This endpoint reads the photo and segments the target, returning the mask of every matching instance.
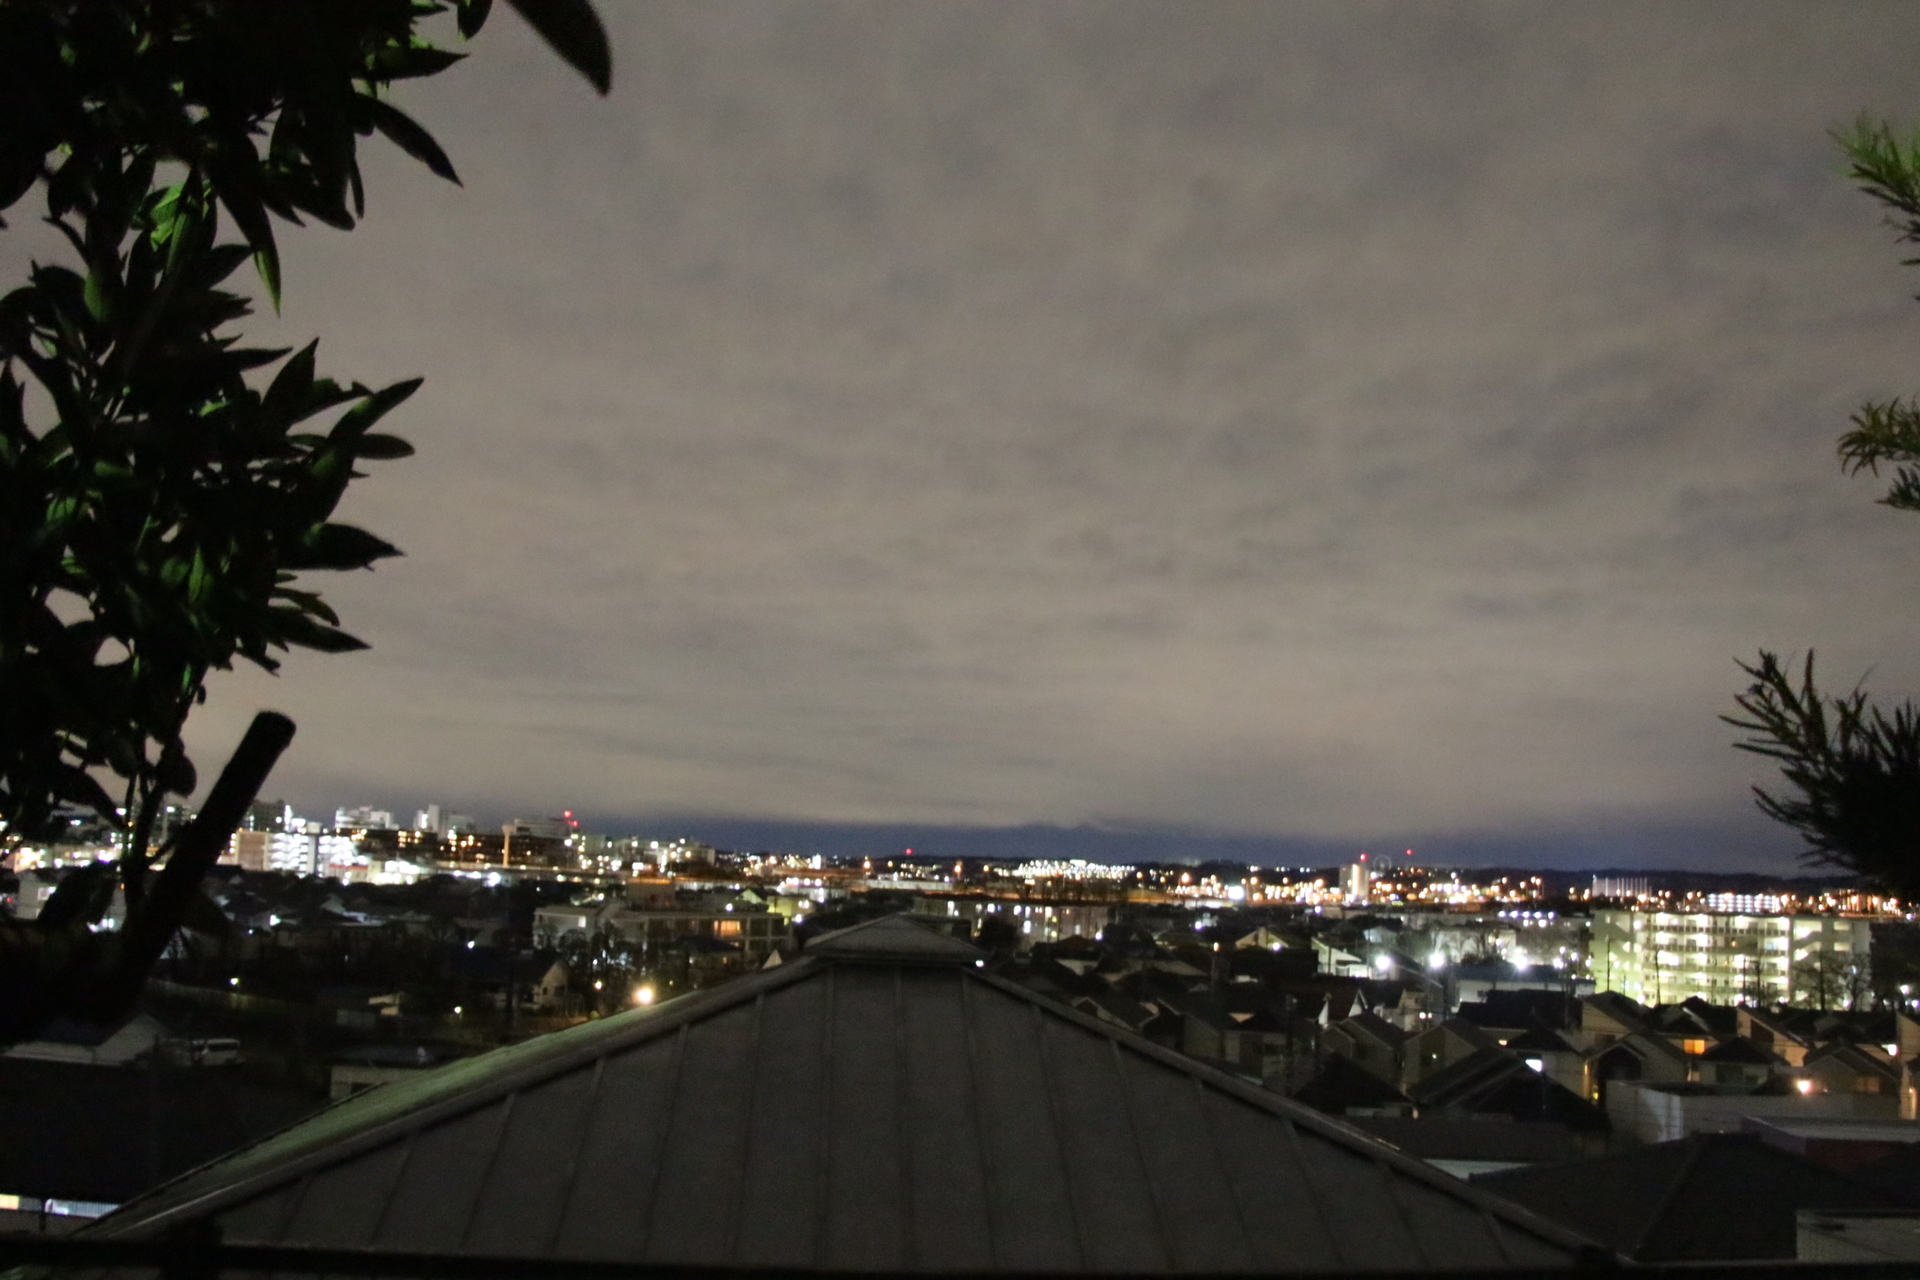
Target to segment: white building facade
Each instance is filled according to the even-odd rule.
[[[1591,974],[1598,990],[1619,992],[1647,1005],[1672,1003],[1696,996],[1716,1004],[1788,1004],[1826,1008],[1849,1007],[1867,991],[1871,944],[1870,921],[1860,917],[1659,911],[1599,910],[1592,913]]]

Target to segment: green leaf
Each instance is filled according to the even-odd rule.
[[[582,74],[602,96],[609,92],[611,79],[611,56],[604,28],[589,0],[508,0],[511,5],[569,65]]]
[[[187,594],[190,601],[196,604],[200,603],[205,597],[210,581],[209,567],[201,550],[196,549],[191,560],[191,565],[187,578]]]
[[[412,395],[424,382],[424,378],[413,378],[396,383],[372,393],[342,416],[330,434],[330,438],[337,442],[352,441],[355,436],[362,435],[378,420]]]
[[[369,567],[375,560],[401,555],[399,549],[363,529],[351,525],[330,523],[317,526],[302,539],[302,555],[287,558],[297,568],[345,570]]]
[[[468,55],[427,45],[392,46],[379,50],[368,59],[368,79],[381,82],[435,75],[465,59]]]
[[[462,38],[471,39],[477,35],[486,22],[490,12],[491,0],[458,0],[457,24]]]
[[[317,593],[282,587],[272,592],[275,598],[289,601],[306,613],[323,622],[338,626],[339,618]],[[280,576],[290,581],[296,575],[289,573]]]
[[[340,630],[318,624],[301,611],[281,606],[274,606],[271,611],[274,625],[281,643],[332,653],[349,652],[368,648],[364,642]]]
[[[267,215],[259,178],[258,162],[250,144],[243,148],[244,158],[235,163],[223,153],[215,152],[210,158],[211,177],[218,196],[253,251],[255,267],[277,313],[281,305],[281,267],[271,223]],[[190,202],[182,201],[182,208],[187,207]]]
[[[269,233],[269,238],[264,247],[256,248],[253,259],[257,274],[265,287],[276,314],[280,311],[282,282],[279,255]]]
[[[370,433],[361,438],[355,448],[355,456],[363,459],[388,460],[409,457],[415,453],[413,446],[402,438],[388,434]]]
[[[283,430],[300,419],[299,411],[307,400],[314,386],[317,338],[287,360],[275,377],[263,399],[262,410],[265,420],[275,428]]]
[[[432,173],[461,186],[458,176],[445,153],[427,131],[411,118],[388,103],[377,98],[363,95],[359,100],[375,127],[408,154],[428,167]]]

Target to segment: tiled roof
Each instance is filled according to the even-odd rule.
[[[989,974],[940,938],[931,942],[897,919],[825,939],[798,960],[656,1008],[600,1020],[378,1088],[166,1187],[102,1221],[96,1232],[140,1237],[192,1223],[218,1223],[227,1242],[694,1265],[883,1271],[1276,1272],[1572,1265],[1580,1238],[1455,1180],[1308,1108],[1206,1068]]]

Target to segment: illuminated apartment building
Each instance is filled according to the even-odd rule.
[[[1371,900],[1371,874],[1366,862],[1362,860],[1347,864],[1341,869],[1340,884],[1343,900],[1350,904],[1365,904]]]
[[[1591,973],[1598,990],[1618,992],[1646,1004],[1674,1003],[1695,996],[1719,1005],[1781,1003],[1822,1007],[1844,1007],[1865,991],[1871,942],[1870,924],[1866,919],[1834,916],[1599,910],[1592,914]]]

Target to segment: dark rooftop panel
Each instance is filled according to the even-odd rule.
[[[715,1267],[740,1266],[900,1273],[970,1271],[1149,1273],[1501,1266],[1521,1252],[1546,1265],[1571,1265],[1580,1241],[1296,1104],[1197,1065],[1126,1032],[985,973],[944,945],[927,950],[903,928],[874,924],[860,937],[702,995],[614,1017],[382,1087],[223,1163],[207,1167],[99,1225],[102,1234],[144,1235],[194,1220],[218,1222],[227,1240]]]
[[[824,957],[882,962],[895,962],[971,964],[986,957],[986,951],[898,916],[886,916],[821,935],[807,944],[805,954]]]

